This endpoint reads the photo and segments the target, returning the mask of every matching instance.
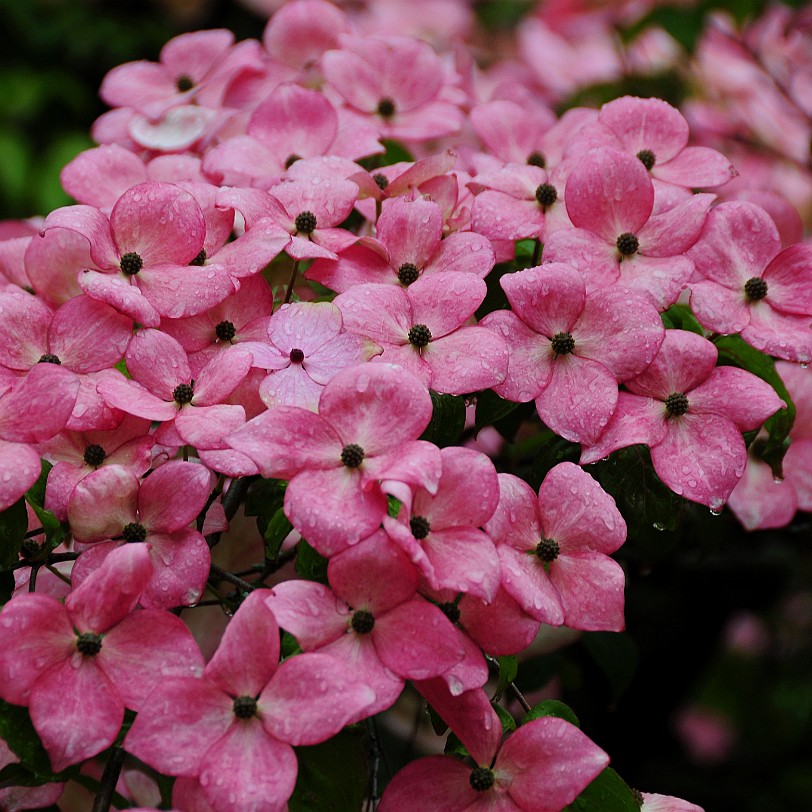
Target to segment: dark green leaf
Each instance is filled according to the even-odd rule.
[[[16,584],[13,571],[0,571],[0,604],[4,604],[11,599],[12,594],[16,586]]]
[[[484,427],[492,425],[497,421],[505,417],[518,408],[521,404],[505,400],[491,390],[485,390],[477,396],[475,423],[477,432]]]
[[[465,758],[469,756],[469,752],[456,735],[452,731],[447,737],[443,752],[447,755],[453,755]]]
[[[591,782],[571,805],[565,808],[571,812],[640,812],[640,806],[628,785],[623,780],[615,771],[608,767]]]
[[[294,656],[302,651],[295,637],[286,631],[282,633],[281,646],[281,655],[282,659]]]
[[[366,764],[359,735],[350,731],[343,731],[328,741],[316,746],[296,748],[298,763],[298,776],[296,786],[288,804],[289,812],[358,812],[362,807],[366,793]]]
[[[693,332],[698,334],[704,336],[705,332],[688,305],[680,304],[675,304],[661,314],[661,316],[664,326],[669,329],[680,329]]]
[[[783,477],[782,466],[783,458],[789,446],[788,437],[794,423],[796,410],[791,397],[775,368],[774,360],[748,344],[739,335],[731,335],[718,338],[714,341],[719,351],[719,364],[733,365],[751,372],[771,385],[787,406],[777,412],[765,422],[769,437],[760,455],[771,467],[775,477]]]
[[[575,726],[580,728],[580,723],[576,715],[569,706],[558,700],[551,699],[543,701],[532,707],[522,720],[522,724],[544,717],[554,717],[563,719],[569,722]]]
[[[584,634],[582,641],[585,647],[603,671],[612,689],[613,703],[617,702],[629,686],[636,672],[639,658],[637,647],[633,639],[627,633],[603,632],[590,632]]]
[[[26,498],[29,504],[35,506],[44,507],[45,493],[48,475],[53,465],[45,460],[41,460],[41,471],[39,476],[35,483],[31,486],[26,494]]]
[[[268,523],[264,533],[265,551],[266,560],[274,561],[278,556],[281,545],[284,540],[292,530],[292,525],[284,513],[283,508],[280,507]]]
[[[580,457],[581,451],[580,445],[559,437],[548,430],[545,434],[549,434],[549,439],[542,443],[534,458],[530,484],[537,490],[550,470],[561,462],[567,461],[577,463]]]
[[[303,539],[298,544],[295,566],[296,573],[303,578],[309,580],[325,584],[327,583],[327,567],[328,563],[327,559],[322,556]]]
[[[493,708],[500,721],[502,727],[503,733],[508,733],[516,730],[516,722],[512,715],[505,709],[498,704],[492,703]]]
[[[518,658],[514,655],[502,656],[496,658],[499,665],[499,676],[496,694],[500,696],[504,693],[507,688],[514,680],[518,672]]]
[[[260,533],[264,536],[268,525],[283,505],[287,482],[275,479],[261,479],[251,483],[245,502],[245,515],[257,517],[257,526]]]
[[[436,393],[432,391],[431,396],[433,407],[433,412],[431,420],[420,439],[429,441],[440,447],[444,447],[456,444],[462,433],[465,423],[466,409],[464,399],[460,396]]]
[[[10,569],[19,559],[19,553],[27,528],[27,514],[24,497],[19,500],[0,514],[0,569]]]

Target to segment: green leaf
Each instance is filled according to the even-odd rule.
[[[546,717],[554,717],[563,719],[580,728],[580,723],[576,715],[569,706],[559,700],[549,699],[541,702],[533,706],[527,713],[523,719],[521,724],[525,724],[536,719]]]
[[[0,514],[0,569],[10,569],[19,559],[19,553],[27,528],[27,513],[25,505],[25,500],[22,496],[19,500]]]
[[[452,731],[447,737],[443,752],[447,755],[453,755],[465,758],[470,755],[467,749]]]
[[[613,703],[617,702],[630,685],[636,672],[639,659],[638,650],[633,638],[623,632],[589,632],[584,634],[582,641],[586,649],[600,667],[607,679],[612,689]]]
[[[298,544],[295,566],[296,573],[305,579],[325,584],[327,584],[327,568],[328,562],[326,558],[322,556],[303,539]]]
[[[402,503],[400,500],[393,496],[389,495],[387,498],[388,506],[388,513],[389,517],[393,518],[397,517],[401,507]]]
[[[783,477],[782,464],[783,458],[789,446],[788,437],[794,423],[796,412],[795,404],[775,368],[774,360],[748,344],[738,335],[730,335],[718,338],[714,341],[719,351],[719,362],[723,365],[733,365],[751,372],[771,385],[781,399],[787,404],[786,408],[781,409],[766,421],[764,425],[768,432],[768,440],[759,454],[770,466],[775,477]]]
[[[518,670],[518,658],[513,654],[508,656],[501,656],[496,658],[499,666],[499,676],[496,694],[500,697],[516,677]]]
[[[566,808],[570,812],[640,812],[640,806],[630,788],[614,770],[608,767],[593,780],[583,791],[575,801]]]
[[[664,326],[669,329],[680,329],[693,332],[704,337],[705,332],[688,305],[680,304],[675,304],[661,314],[661,316]]]
[[[503,733],[508,733],[516,730],[516,722],[512,715],[507,710],[495,703],[491,703],[494,710],[501,723]]]
[[[280,651],[282,659],[285,659],[303,652],[296,638],[285,630],[282,635]]]
[[[280,507],[268,523],[264,533],[265,553],[266,560],[274,561],[278,556],[282,543],[294,527],[285,515],[282,507]]]
[[[328,741],[316,746],[296,748],[298,763],[298,774],[296,786],[288,805],[289,812],[357,812],[362,808],[366,795],[367,775],[366,764],[359,735],[350,731],[343,731]]]
[[[475,419],[475,427],[477,431],[481,430],[483,427],[492,425],[497,421],[505,417],[518,408],[521,404],[505,400],[491,390],[485,390],[477,396]]]
[[[10,600],[16,585],[13,571],[7,570],[9,571],[0,571],[0,605],[4,604]]]
[[[557,436],[548,430],[549,438],[541,446],[534,457],[530,484],[537,490],[549,471],[561,462],[567,461],[577,463],[581,453],[581,445]]]
[[[433,407],[432,419],[419,439],[430,441],[440,448],[456,444],[462,433],[465,424],[466,410],[464,397],[445,394],[440,394],[430,391]]]
[[[264,536],[269,524],[283,505],[285,492],[287,485],[286,481],[275,479],[261,479],[251,484],[245,502],[245,515],[257,517],[257,526],[260,533]]]
[[[49,462],[42,460],[42,469],[39,477],[26,494],[26,500],[37,516],[45,532],[46,546],[49,551],[55,548],[68,536],[69,530],[68,526],[64,524],[51,512],[44,508],[45,493],[47,478],[52,466]]]

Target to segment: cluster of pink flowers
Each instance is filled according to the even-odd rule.
[[[772,471],[743,437],[789,406],[768,382],[739,367],[718,364],[718,338],[732,334],[774,359],[801,413],[812,401],[807,365],[812,359],[812,246],[787,239],[786,202],[763,209],[754,198],[718,201],[737,169],[714,147],[692,144],[687,119],[663,100],[628,97],[555,116],[550,105],[585,83],[614,77],[623,68],[602,38],[613,16],[640,14],[633,2],[580,15],[565,6],[522,23],[516,56],[482,72],[464,56],[391,28],[396,11],[371,4],[363,25],[324,0],[295,0],[272,15],[261,41],[236,42],[226,30],[184,34],[165,45],[159,61],[124,64],[107,75],[100,92],[111,109],[92,128],[99,144],[64,167],[62,185],[77,200],[0,244],[0,509],[14,510],[28,492],[30,528],[18,554],[17,592],[0,613],[0,699],[26,707],[56,773],[116,747],[175,781],[173,804],[190,812],[284,811],[298,779],[295,747],[317,744],[393,705],[409,680],[456,735],[470,757],[436,756],[410,763],[383,793],[379,810],[561,810],[607,767],[609,756],[564,718],[535,717],[506,738],[487,692],[490,659],[524,652],[544,624],[591,632],[624,629],[624,569],[611,557],[627,538],[624,517],[585,466],[633,444],[648,445],[656,474],[674,492],[718,512],[728,501],[747,527],[775,526],[812,507],[810,420],[797,421],[779,501],[759,502],[772,485]],[[466,397],[469,405],[488,389],[504,403],[530,403],[551,432],[581,446],[580,464],[556,464],[537,490],[496,465],[477,445],[440,447],[422,437],[443,397]],[[246,487],[257,489],[264,479],[284,482],[285,551],[309,549],[325,559],[325,577],[309,581],[273,563],[250,583],[211,564],[215,544],[241,549],[257,542],[227,531]],[[212,597],[224,575],[240,588],[237,611],[207,659],[179,613]],[[697,810],[692,804],[648,794],[639,798],[645,810]],[[666,329],[671,309],[691,307],[697,329]],[[807,64],[785,79],[801,98],[812,74]],[[594,56],[550,64],[577,41]],[[466,25],[465,4],[443,3],[443,12]],[[280,629],[299,644],[280,660]],[[393,140],[416,160],[388,161]],[[46,461],[42,504],[31,496]],[[125,710],[138,714],[122,736]]]

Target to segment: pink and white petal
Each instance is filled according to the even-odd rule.
[[[200,206],[190,193],[173,184],[159,182],[141,184],[127,190],[117,201],[110,215],[110,227],[121,254],[132,252],[137,253],[143,261],[145,267],[166,263],[186,265],[198,255],[205,239],[205,222]]]
[[[259,393],[263,403],[270,409],[280,406],[296,407],[314,412],[318,411],[319,400],[324,386],[315,382],[301,364],[291,363],[288,367],[272,372],[265,378],[260,386]]]
[[[523,322],[539,333],[549,338],[560,332],[570,332],[582,313],[585,299],[585,289],[583,277],[570,266],[557,263],[549,263],[542,266],[503,276],[500,281],[513,310]]]
[[[107,216],[95,207],[84,205],[78,205],[59,208],[49,214],[46,218],[42,231],[47,231],[53,228],[63,228],[79,234],[87,240],[90,246],[90,255],[98,268],[107,269],[118,269],[120,254],[113,239],[110,222]]]
[[[552,373],[549,383],[536,399],[537,412],[546,425],[557,434],[571,441],[590,445],[595,443],[604,432],[616,408],[618,396],[618,384],[616,379],[604,365],[595,361],[570,354],[558,358],[552,362]]]
[[[189,266],[169,265],[158,265],[140,272],[138,282],[144,296],[161,316],[169,318],[184,318],[200,314],[223,301],[236,291],[235,285],[225,268],[217,265]]]
[[[669,161],[683,150],[688,142],[689,134],[688,123],[678,110],[666,102],[655,98],[643,98],[624,96],[608,103],[602,107],[597,120],[612,131],[626,151],[635,155],[642,150],[652,151],[657,159],[657,164]]]
[[[798,509],[798,500],[795,489],[796,483],[795,477],[791,476],[786,454],[783,465],[785,479],[789,479],[791,484],[788,488],[784,482],[776,482],[770,466],[766,463],[749,454],[745,473],[730,495],[727,505],[745,529],[751,531],[759,529],[780,528],[788,526]]]
[[[512,777],[507,791],[520,807],[537,812],[558,812],[577,797],[580,793],[609,764],[609,756],[576,727],[563,719],[552,717],[545,717],[528,722],[507,739],[496,758],[494,769],[497,773],[503,771]]]
[[[652,216],[637,234],[641,253],[653,257],[668,257],[682,254],[694,245],[700,237],[706,222],[709,208],[716,196],[711,194],[695,194],[682,203],[676,205],[668,210]]]
[[[464,596],[459,605],[461,613],[460,623],[465,631],[484,651],[493,656],[512,655],[524,650],[533,642],[540,628],[540,622],[526,614],[515,600],[501,586],[491,603],[487,604],[476,598]]]
[[[641,793],[643,800],[643,805],[640,809],[644,812],[705,812],[702,808],[696,805],[675,797],[649,793]]]
[[[200,372],[194,386],[193,406],[208,406],[223,402],[245,378],[252,366],[253,360],[251,353],[238,345],[216,353]]]
[[[154,568],[153,577],[145,588],[141,598],[141,605],[146,608],[169,609],[181,606],[191,606],[198,602],[205,588],[211,565],[210,549],[201,533],[191,529],[184,529],[168,534],[150,534],[147,539]]]
[[[375,626],[370,634],[379,657],[385,666],[404,679],[424,680],[442,675],[464,659],[465,651],[456,634],[454,627],[438,607],[422,599],[417,598],[401,604],[375,619]]]
[[[296,348],[300,349],[307,358],[338,335],[342,327],[341,311],[332,302],[297,302],[283,305],[270,317],[267,333],[269,340],[285,354]]]
[[[461,328],[450,334],[432,341],[422,352],[421,358],[431,366],[431,388],[437,392],[451,394],[465,394],[497,386],[505,380],[508,367],[509,346],[497,332],[482,327],[471,326]]]
[[[536,546],[542,536],[539,520],[538,496],[525,481],[511,474],[499,473],[498,477],[499,491],[499,502],[491,518],[482,526],[496,544],[509,544],[520,550],[527,552]]]
[[[737,289],[726,287],[710,280],[690,282],[690,305],[696,317],[706,329],[723,334],[739,333],[750,323],[751,304],[747,300],[743,288]]]
[[[430,262],[423,267],[424,273],[433,273],[450,271],[470,273],[482,279],[492,270],[495,261],[493,248],[489,239],[475,232],[454,232],[440,242],[439,250],[432,256]]]
[[[267,606],[274,615],[279,625],[295,637],[303,650],[308,651],[319,648],[336,639],[347,631],[351,613],[348,606],[335,595],[329,587],[314,582],[298,580],[289,580],[276,585],[267,593],[262,593]]]
[[[83,543],[98,541],[111,538],[120,534],[124,526],[135,521],[139,487],[139,482],[130,470],[120,465],[109,465],[92,472],[76,485],[73,491],[68,508],[68,518],[74,538]]]
[[[284,812],[295,785],[298,767],[295,753],[291,747],[268,734],[258,719],[236,720],[223,736],[214,742],[199,764],[199,780],[208,801],[220,812]]]
[[[157,327],[161,320],[160,314],[144,296],[138,286],[122,276],[88,270],[84,270],[77,278],[82,291],[92,298],[108,304],[121,313],[133,319],[140,324],[146,327]]]
[[[148,173],[143,161],[132,152],[117,144],[109,144],[83,151],[60,171],[60,181],[66,192],[81,203],[104,209],[111,208],[118,198],[129,188],[147,180]]]
[[[499,587],[501,575],[499,559],[494,544],[486,534],[472,526],[432,531],[423,542],[423,547],[432,566],[433,576],[429,579],[433,589],[448,589],[473,595],[487,601],[492,601]]]
[[[296,475],[290,482],[285,494],[285,513],[293,525],[322,556],[330,557],[368,536],[379,527],[383,518],[387,513],[387,499],[377,485],[363,491],[359,475],[346,467],[326,470],[306,470]]]
[[[438,812],[462,812],[478,801],[482,795],[470,786],[471,767],[453,757],[437,755],[419,759],[412,762],[398,772],[387,786],[379,806],[379,812],[424,812],[428,809]]]
[[[520,199],[500,191],[486,190],[476,195],[472,209],[472,226],[479,233],[492,240],[506,240],[513,241],[523,239],[544,237],[545,221],[544,212],[535,200]]]
[[[77,271],[93,266],[88,242],[82,235],[68,229],[52,228],[29,242],[24,258],[25,269],[29,280],[35,291],[49,304],[57,306],[80,294],[81,290],[77,278]]]
[[[112,744],[120,730],[124,715],[124,705],[117,691],[95,662],[78,653],[54,666],[37,682],[31,691],[29,709],[31,720],[48,753],[53,771],[57,772],[98,754]]]
[[[592,150],[584,156],[568,177],[565,194],[567,211],[574,226],[591,230],[598,234],[606,241],[614,245],[619,235],[626,233],[636,234],[648,220],[654,204],[654,189],[646,169],[638,158],[612,148],[604,147]]]
[[[797,495],[798,509],[812,512],[812,441],[802,438],[794,439],[783,461],[785,480],[789,482]]]
[[[2,320],[0,327],[0,364],[13,370],[26,371],[36,364],[41,356],[48,352],[48,328],[55,315],[43,300],[19,288],[10,286],[3,289],[0,299],[0,313]]]
[[[336,297],[334,303],[341,311],[345,329],[366,336],[384,345],[397,344],[406,344],[408,333],[414,323],[411,302],[405,290],[391,284],[359,284]]]
[[[23,593],[6,603],[2,610],[0,628],[0,641],[4,654],[0,659],[0,696],[7,701],[17,705],[28,705],[30,691],[42,674],[52,666],[71,657],[75,651],[76,636],[68,616],[61,602],[50,596],[37,593]]]
[[[131,340],[126,357],[128,371],[136,382],[146,387],[163,400],[172,400],[174,389],[180,384],[188,384],[191,379],[191,373],[186,354],[182,347],[174,338],[156,329],[140,330]]]
[[[237,239],[222,246],[211,260],[225,270],[232,278],[241,280],[254,277],[270,262],[286,249],[292,236],[269,218],[257,222]]]
[[[259,476],[259,471],[255,463],[248,457],[233,449],[217,449],[219,450],[198,451],[198,455],[202,463],[214,471],[231,478],[238,478],[244,476]]]
[[[95,660],[117,689],[126,707],[136,711],[144,709],[146,701],[153,689],[165,679],[175,677],[202,676],[204,664],[203,657],[187,626],[173,614],[163,611],[148,609],[132,613],[104,635],[102,649]],[[240,665],[245,668],[244,660]]]
[[[319,744],[337,734],[351,719],[356,718],[377,699],[373,689],[359,682],[354,672],[344,663],[329,654],[310,652],[285,660],[260,695],[258,705],[264,727],[273,736],[294,746]]]
[[[190,677],[171,677],[159,682],[149,701],[136,718],[125,739],[126,750],[153,768],[165,774],[192,777],[198,776],[202,760],[211,746],[226,733],[234,721],[231,698],[206,680]]]
[[[422,350],[409,343],[401,345],[383,345],[383,351],[380,357],[376,358],[372,362],[381,361],[390,366],[396,366],[420,381],[428,391],[432,381],[432,373],[431,366],[422,356]]]
[[[506,377],[504,381],[493,387],[494,391],[503,398],[516,402],[527,402],[536,398],[549,381],[552,371],[552,352],[549,338],[536,332],[529,327],[512,312],[507,310],[497,310],[487,315],[480,323],[480,327],[489,329],[503,338],[508,347],[508,364]]]
[[[407,288],[406,292],[411,304],[413,324],[426,324],[435,340],[456,330],[473,315],[484,299],[487,292],[486,282],[472,274],[445,270],[443,273],[423,276]]]
[[[771,385],[749,372],[732,366],[722,366],[714,369],[709,377],[689,393],[690,412],[698,414],[711,413],[718,414],[734,422],[741,431],[749,431],[760,427],[765,420],[785,405]]]
[[[41,464],[40,455],[28,445],[0,440],[0,511],[6,510],[19,500],[37,480],[41,471]]]
[[[741,434],[732,421],[717,414],[695,414],[689,413],[676,420],[669,422],[664,439],[652,448],[651,456],[655,471],[663,482],[676,493],[719,511],[746,469],[746,451]]]
[[[582,273],[587,291],[608,287],[614,283],[620,274],[620,265],[614,241],[610,243],[591,231],[579,228],[565,228],[550,235],[544,246],[544,263],[568,264]]]
[[[695,271],[692,261],[687,256],[659,257],[651,257],[638,254],[620,264],[620,282],[638,293],[651,299],[659,310],[663,311],[676,302],[682,292],[688,285]]]
[[[134,381],[126,378],[119,373],[114,376],[107,376],[97,383],[96,390],[109,405],[133,415],[156,421],[172,421],[178,413],[178,407],[174,400],[168,401],[159,397],[146,388]]]
[[[812,246],[800,243],[791,246],[780,253],[770,262],[763,274],[764,281],[768,284],[769,303],[783,312],[805,316],[812,314]]]
[[[179,460],[173,460],[156,468],[142,483],[138,497],[138,505],[141,521],[150,531],[170,533],[188,525],[196,519],[206,503],[214,485],[214,477],[204,465]]]
[[[279,406],[254,418],[227,438],[227,443],[253,460],[265,477],[290,479],[302,471],[313,468],[329,468],[338,467],[343,443],[328,421],[321,416],[297,407]]]
[[[246,598],[226,628],[214,655],[205,667],[204,678],[232,696],[245,695],[255,697],[265,688],[277,669],[279,659],[280,637],[276,619],[271,609],[265,602],[264,590],[257,590]]]
[[[344,293],[359,285],[369,283],[383,283],[392,284],[397,280],[394,271],[386,259],[365,245],[359,243],[347,249],[336,259],[316,259],[305,272],[306,279],[315,281],[339,293]]]
[[[350,606],[370,611],[376,617],[393,609],[413,597],[417,588],[418,578],[416,571],[402,550],[383,531],[378,531],[362,542],[332,558],[328,565],[328,578],[335,593]]]
[[[237,135],[219,144],[205,155],[203,165],[205,174],[223,184],[250,185],[252,180],[276,178],[284,172],[284,158],[281,162],[272,150],[255,137],[248,135]]]
[[[685,148],[672,159],[664,163],[656,163],[652,170],[652,176],[660,180],[689,188],[722,186],[739,174],[728,159],[721,153],[711,148],[699,146],[691,146]]]
[[[321,385],[326,385],[335,373],[346,367],[369,360],[382,352],[382,347],[372,340],[362,335],[350,332],[342,332],[320,347],[308,358],[304,362],[304,368],[311,379]]]
[[[74,589],[66,600],[65,606],[72,624],[80,633],[89,632],[103,634],[124,620],[135,608],[143,591],[153,574],[153,570],[148,550],[141,545],[126,544],[110,551],[101,565]]]
[[[384,203],[377,225],[377,238],[387,247],[393,267],[398,268],[405,263],[410,263],[421,269],[428,265],[441,244],[443,217],[440,207],[434,202],[421,197],[416,199],[394,198]]]
[[[434,678],[429,680],[419,681],[414,685],[431,707],[453,731],[465,746],[477,764],[485,766],[490,765],[499,749],[502,737],[502,726],[485,692],[480,688],[469,690],[457,695],[451,694],[443,678]]]
[[[560,596],[551,581],[541,561],[533,554],[533,550],[521,551],[510,545],[504,544],[497,548],[502,572],[502,586],[509,595],[514,598],[522,610],[536,620],[555,626],[561,625],[564,620],[563,608]]]
[[[305,260],[318,259],[337,260],[338,256],[335,252],[324,247],[313,241],[294,235],[285,249],[289,256],[295,260]]]
[[[181,409],[174,422],[175,429],[183,442],[192,446],[199,450],[222,450],[227,436],[245,424],[245,409],[240,405],[218,404],[211,406],[204,406]]]
[[[768,354],[785,360],[809,363],[812,357],[812,316],[799,316],[782,312],[769,306],[769,301],[757,302],[750,310],[751,317],[749,325],[742,330],[741,337],[750,344]]]
[[[624,607],[625,574],[619,564],[607,556],[597,552],[581,551],[570,554],[560,555],[551,565],[549,574],[560,595],[564,611],[564,625],[569,628],[590,631],[621,631],[625,628]]]
[[[433,410],[431,398],[427,389],[418,379],[401,369],[387,364],[361,364],[341,371],[329,383],[322,394],[319,407],[320,414],[330,422],[345,443],[357,442],[368,456],[379,454],[403,443],[417,439],[429,423]]]
[[[427,441],[416,440],[404,443],[383,453],[366,459],[361,468],[363,489],[374,487],[378,479],[389,485],[395,481],[424,488],[431,493],[435,492],[440,478],[442,465],[438,448]]]

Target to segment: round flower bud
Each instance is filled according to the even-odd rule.
[[[257,711],[257,701],[254,697],[243,695],[236,698],[233,703],[233,712],[236,717],[240,719],[249,719],[256,715]]]
[[[560,551],[560,546],[554,539],[542,538],[538,544],[535,551],[536,556],[542,561],[546,563],[550,563],[558,558]]]
[[[541,168],[546,168],[546,158],[540,151],[534,151],[527,157],[526,162],[528,165],[535,166]]]
[[[140,542],[144,542],[147,536],[147,529],[140,523],[133,522],[128,524],[123,528],[122,535],[125,541],[133,543]]]
[[[52,364],[61,365],[61,361],[55,354],[47,353],[42,355],[38,361],[38,363],[48,363]]]
[[[377,113],[384,118],[390,118],[396,113],[396,107],[394,102],[390,97],[385,97],[379,100],[377,108]]]
[[[207,258],[207,254],[205,248],[202,248],[196,257],[189,262],[189,266],[203,266]]]
[[[289,356],[291,362],[299,364],[303,362],[305,357],[304,352],[298,348],[294,348],[290,351]]]
[[[218,323],[215,328],[215,333],[218,340],[223,341],[232,341],[236,335],[236,327],[231,321],[225,320]]]
[[[403,285],[408,286],[414,282],[419,278],[419,270],[413,263],[403,263],[398,270],[398,279]]]
[[[645,149],[638,152],[637,157],[649,172],[656,163],[656,156],[651,150]]]
[[[554,204],[558,198],[557,191],[554,186],[548,183],[543,183],[536,188],[535,195],[536,199],[540,206],[545,210]]]

